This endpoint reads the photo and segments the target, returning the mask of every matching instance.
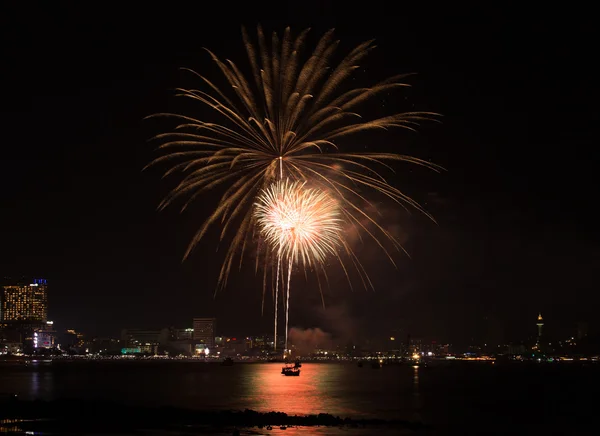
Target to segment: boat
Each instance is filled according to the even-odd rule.
[[[293,367],[283,367],[282,370],[281,374],[285,375],[286,376],[299,376],[300,374],[300,369],[292,366]]]
[[[224,359],[222,363],[223,366],[232,366],[234,363],[233,359],[232,359],[229,357],[228,357]]]
[[[296,368],[300,368],[302,365],[299,359],[298,358],[295,362],[295,363],[294,367]]]
[[[295,366],[286,366],[282,368],[281,374],[285,375],[286,376],[299,376],[300,374],[300,368],[299,368]]]

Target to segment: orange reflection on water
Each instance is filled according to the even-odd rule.
[[[413,383],[415,387],[415,390],[418,394],[419,378],[419,367],[415,365],[414,367],[413,365]]]
[[[281,411],[291,415],[304,415],[337,412],[345,414],[350,414],[355,411],[344,408],[340,409],[340,400],[331,396],[328,392],[339,380],[333,366],[320,364],[303,364],[300,376],[296,377],[287,377],[281,374],[281,368],[283,364],[258,364],[255,370],[248,374],[243,382],[247,391],[247,402],[254,405],[253,409],[262,412]]]

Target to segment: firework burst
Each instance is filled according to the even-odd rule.
[[[406,112],[374,119],[362,116],[358,109],[368,100],[406,87],[404,75],[391,77],[370,87],[353,88],[348,86],[348,80],[374,46],[373,41],[366,42],[353,49],[337,64],[332,60],[339,42],[333,39],[333,31],[326,32],[308,57],[302,54],[308,29],[293,38],[289,28],[280,36],[274,32],[269,42],[259,26],[257,45],[242,31],[251,74],[247,77],[233,61],[220,59],[207,50],[224,77],[227,86],[223,89],[204,76],[189,70],[199,80],[200,88],[178,88],[177,94],[212,110],[220,121],[207,121],[192,115],[165,113],[153,115],[174,118],[178,123],[173,131],[158,135],[160,155],[148,166],[167,162],[172,163],[164,175],[181,173],[180,182],[159,205],[162,209],[182,197],[186,198],[182,210],[207,191],[221,186],[223,194],[212,213],[201,226],[189,245],[184,259],[213,226],[220,226],[220,237],[228,246],[219,276],[219,285],[223,287],[238,255],[240,267],[245,252],[253,242],[256,219],[252,206],[256,198],[276,180],[306,181],[335,200],[340,220],[367,235],[393,260],[381,240],[389,240],[398,249],[402,249],[398,241],[367,211],[369,191],[377,192],[402,205],[412,207],[433,218],[412,199],[391,184],[377,171],[388,168],[391,161],[402,161],[424,166],[437,171],[441,168],[427,161],[401,154],[372,152],[358,153],[340,150],[337,142],[360,132],[398,128],[413,130],[423,121],[433,119],[436,113]],[[339,245],[346,259],[355,266],[365,287],[372,286],[365,271],[352,248],[342,239]],[[296,240],[297,246],[286,245],[286,250],[295,251],[304,260],[320,260],[328,249],[323,247],[307,249]],[[265,258],[264,293],[268,266],[274,264],[268,251]]]
[[[285,350],[288,350],[289,303],[292,268],[301,260],[305,270],[316,264],[323,265],[328,255],[333,255],[339,258],[336,251],[342,243],[340,213],[335,200],[322,191],[305,187],[306,182],[291,182],[287,179],[273,184],[260,194],[255,205],[254,217],[265,242],[277,252],[277,266],[275,296],[279,294],[279,278],[281,266],[287,264],[287,278],[285,310]],[[277,313],[275,319],[275,343],[277,332]]]
[[[342,221],[337,202],[325,192],[305,187],[306,182],[291,182],[287,179],[283,181],[278,181],[262,192],[255,204],[255,218],[264,239],[276,252],[281,254],[282,258],[291,260],[296,265],[300,260],[305,268],[313,267],[315,263],[324,263],[328,255],[335,255],[341,244]]]

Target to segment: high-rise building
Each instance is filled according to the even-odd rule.
[[[30,321],[47,322],[47,280],[43,279],[35,279],[27,283],[5,284],[2,289],[1,308],[1,321]]]
[[[204,344],[209,348],[214,348],[215,343],[216,318],[193,318],[193,341]]]
[[[33,344],[34,348],[53,348],[56,343],[56,332],[53,327],[53,321],[47,321],[45,327],[41,329],[36,330],[33,334]]]
[[[67,329],[63,335],[62,334],[61,345],[67,348],[72,347],[82,347],[84,344],[84,337],[83,333],[77,332],[72,329]]]

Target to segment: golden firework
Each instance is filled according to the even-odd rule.
[[[273,184],[259,195],[255,204],[255,217],[261,233],[265,240],[284,259],[290,260],[297,265],[301,261],[304,267],[310,267],[317,263],[323,263],[329,255],[336,255],[338,248],[341,244],[342,220],[336,201],[325,192],[306,187],[306,182],[291,182],[287,179]]]
[[[298,264],[300,258],[305,270],[317,262],[322,267],[328,255],[334,255],[339,258],[337,251],[342,241],[341,234],[342,230],[339,210],[336,201],[323,191],[306,187],[306,182],[291,182],[287,179],[278,181],[260,193],[255,204],[254,218],[266,243],[277,252],[277,266],[275,296],[278,296],[280,269],[287,264],[288,271],[287,278],[285,312],[285,350],[288,351],[288,330],[291,275],[294,263]],[[277,304],[276,304],[275,327],[275,341],[277,336]]]
[[[181,172],[181,181],[164,199],[158,208],[163,208],[181,197],[187,197],[183,209],[204,193],[219,186],[224,192],[210,216],[203,222],[186,251],[184,259],[213,225],[221,225],[220,239],[230,238],[219,276],[219,284],[224,287],[235,259],[238,255],[240,264],[254,235],[255,219],[251,207],[260,192],[276,180],[307,181],[336,200],[341,220],[370,236],[394,262],[381,240],[388,239],[399,249],[403,248],[394,238],[366,209],[368,190],[375,191],[404,206],[409,205],[433,219],[419,204],[386,181],[377,169],[389,168],[389,161],[405,161],[439,171],[440,167],[427,161],[402,154],[372,152],[358,153],[342,150],[336,142],[361,132],[394,128],[415,129],[423,120],[431,120],[436,114],[425,112],[408,112],[372,119],[361,115],[357,109],[365,102],[383,94],[409,86],[402,82],[406,75],[395,76],[369,87],[348,87],[348,80],[374,46],[373,41],[368,41],[354,48],[336,65],[332,60],[339,41],[333,40],[333,30],[329,31],[320,39],[313,52],[305,59],[302,54],[308,29],[293,38],[289,27],[281,37],[274,32],[269,42],[259,26],[257,45],[250,41],[246,31],[242,32],[251,72],[248,78],[232,60],[222,60],[207,50],[225,79],[227,86],[222,88],[206,77],[190,70],[199,80],[200,88],[177,88],[177,94],[211,109],[220,121],[206,121],[192,114],[161,113],[152,116],[171,117],[178,121],[174,130],[154,137],[162,142],[159,148],[161,155],[149,164],[172,163],[164,175]],[[358,271],[365,286],[371,283],[349,244],[342,240],[341,247]]]

